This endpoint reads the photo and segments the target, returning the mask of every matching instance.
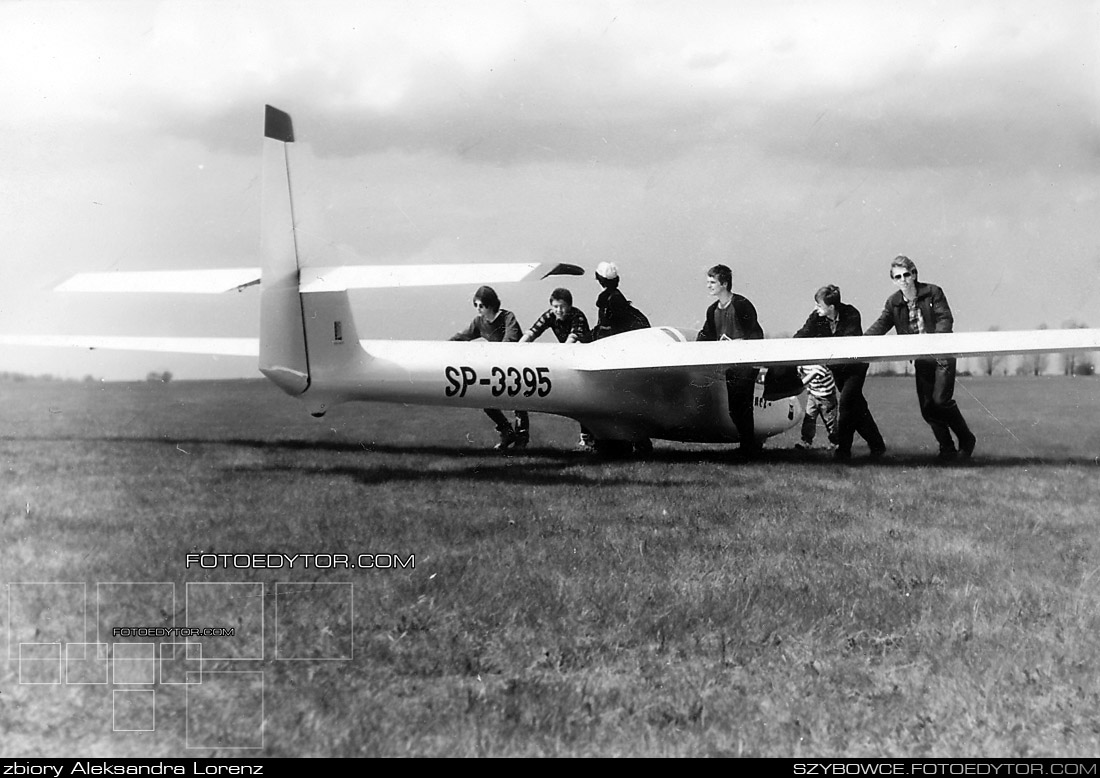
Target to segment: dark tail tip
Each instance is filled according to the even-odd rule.
[[[265,137],[281,141],[285,143],[294,142],[293,129],[291,117],[286,113],[269,105],[265,105]]]

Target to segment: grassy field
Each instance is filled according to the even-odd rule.
[[[957,396],[980,441],[972,464],[936,468],[932,435],[917,413],[911,378],[870,379],[867,395],[890,448],[887,460],[846,466],[791,451],[794,433],[770,441],[763,462],[735,465],[721,448],[658,443],[652,460],[603,462],[572,452],[575,423],[536,415],[531,450],[507,458],[491,453],[491,426],[480,412],[365,405],[341,406],[319,421],[265,382],[114,384],[0,384],[0,558],[6,662],[0,662],[0,756],[396,756],[400,755],[1097,756],[1100,748],[1100,379],[961,378]],[[187,554],[414,555],[415,566],[396,569],[205,569],[186,565]],[[203,640],[202,657],[170,646],[156,663],[142,644],[184,638],[111,638],[112,626],[233,626],[235,637]],[[116,641],[113,665],[91,644]]]

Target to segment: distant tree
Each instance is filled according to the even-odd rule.
[[[146,375],[146,381],[152,383],[167,383],[171,381],[174,375],[169,371],[160,372],[152,371]]]
[[[998,355],[986,355],[979,358],[981,372],[988,376],[992,376],[1003,362],[1005,357]],[[1000,327],[997,325],[993,325],[988,328],[989,331],[999,331]]]
[[[1064,375],[1070,376],[1085,375],[1092,375],[1094,371],[1094,364],[1091,356],[1085,353],[1066,352],[1063,368]],[[1082,329],[1087,328],[1087,324],[1072,318],[1063,322],[1062,329]]]
[[[1022,375],[1041,376],[1046,370],[1049,362],[1049,355],[1044,353],[1034,353],[1025,356],[1020,366],[1017,371],[1017,374]],[[1038,326],[1039,331],[1048,329],[1048,325],[1044,322]]]
[[[161,378],[162,383],[168,383],[172,380],[173,376],[171,371],[163,371]]]

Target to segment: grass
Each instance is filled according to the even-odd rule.
[[[1100,567],[1094,521],[1100,494],[1100,381],[1093,379],[961,379],[957,396],[980,441],[973,464],[934,468],[932,435],[917,413],[911,378],[870,380],[867,394],[891,451],[885,462],[847,467],[793,453],[794,432],[772,441],[762,463],[732,465],[721,448],[658,443],[653,460],[601,462],[570,452],[577,428],[568,420],[534,416],[533,449],[507,458],[487,452],[493,429],[480,412],[369,405],[339,406],[320,422],[263,382],[86,385],[7,384],[0,414],[0,580],[9,583],[5,630],[15,644],[104,639],[111,626],[236,625],[237,637],[205,642],[202,685],[21,685],[19,671],[48,678],[54,665],[0,661],[0,756],[713,755],[774,756],[1093,756],[1100,751]],[[415,556],[415,569],[187,570],[186,554],[199,553],[389,553]],[[155,732],[119,732],[111,725],[142,720],[155,704]],[[99,672],[91,660],[68,663],[71,672]],[[24,582],[77,582],[86,587],[30,587]]]

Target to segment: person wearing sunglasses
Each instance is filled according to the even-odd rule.
[[[887,299],[880,317],[866,329],[865,335],[882,335],[893,329],[899,334],[949,333],[953,328],[953,316],[945,294],[939,286],[918,281],[917,267],[909,257],[900,254],[890,264],[890,276],[897,290]],[[931,428],[939,447],[938,460],[942,462],[953,461],[960,453],[966,459],[972,455],[977,441],[953,398],[956,369],[956,358],[914,359],[917,397],[922,415]]]
[[[503,309],[498,295],[492,287],[481,285],[474,294],[473,301],[477,314],[467,327],[451,337],[450,341],[469,341],[481,338],[490,342],[519,342],[522,336],[522,329],[513,313]],[[524,449],[530,440],[529,412],[515,410],[515,427],[500,409],[485,409],[484,412],[494,423],[501,438],[494,448],[501,451],[511,448]]]

